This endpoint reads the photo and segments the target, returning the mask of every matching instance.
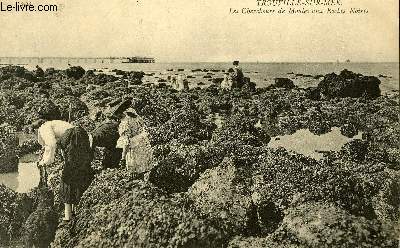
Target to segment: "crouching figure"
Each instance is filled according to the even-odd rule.
[[[67,122],[60,120],[46,121],[38,128],[38,142],[45,148],[42,160],[38,164],[39,166],[44,167],[54,163],[57,148],[61,149],[62,154],[64,161],[64,166],[62,172],[61,185],[61,193],[65,208],[65,215],[63,220],[67,222],[72,219],[72,213],[74,210],[74,205],[78,204],[81,197],[92,181],[94,174],[91,167],[91,162],[93,158],[93,153],[90,145],[88,133],[83,128],[75,126]]]

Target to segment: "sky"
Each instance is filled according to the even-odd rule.
[[[342,61],[347,60],[363,62],[399,62],[399,8],[397,0],[342,0],[342,10],[354,7],[368,10],[368,14],[251,14],[230,14],[229,9],[257,8],[257,0],[95,0],[31,0],[31,4],[57,4],[59,11],[55,13],[35,12],[30,13],[12,12],[0,12],[0,57],[14,56],[37,57],[97,57],[118,56],[125,57],[139,55],[156,57],[157,61],[172,62],[221,62],[235,59],[251,62],[311,62]],[[0,0],[3,4],[14,4],[16,0]]]

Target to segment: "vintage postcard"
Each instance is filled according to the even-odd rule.
[[[0,0],[0,247],[227,247],[231,248],[382,247],[398,248],[400,236],[399,13],[399,3],[395,0],[128,0],[111,1],[98,0]]]

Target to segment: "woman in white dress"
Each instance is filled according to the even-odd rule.
[[[142,173],[148,171],[150,167],[152,160],[152,150],[148,136],[143,119],[138,115],[134,109],[130,108],[125,111],[125,117],[121,121],[119,128],[119,133],[120,137],[117,142],[117,148],[122,148],[122,159],[125,160],[126,168],[134,170],[135,172]]]

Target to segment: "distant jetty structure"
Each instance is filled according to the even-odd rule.
[[[122,63],[155,63],[155,59],[150,57],[130,57],[126,58],[123,62],[122,60]]]
[[[135,56],[137,57],[0,57],[0,65],[11,64],[51,64],[53,63],[78,65],[84,63],[155,63],[155,59],[150,57],[141,57]]]

